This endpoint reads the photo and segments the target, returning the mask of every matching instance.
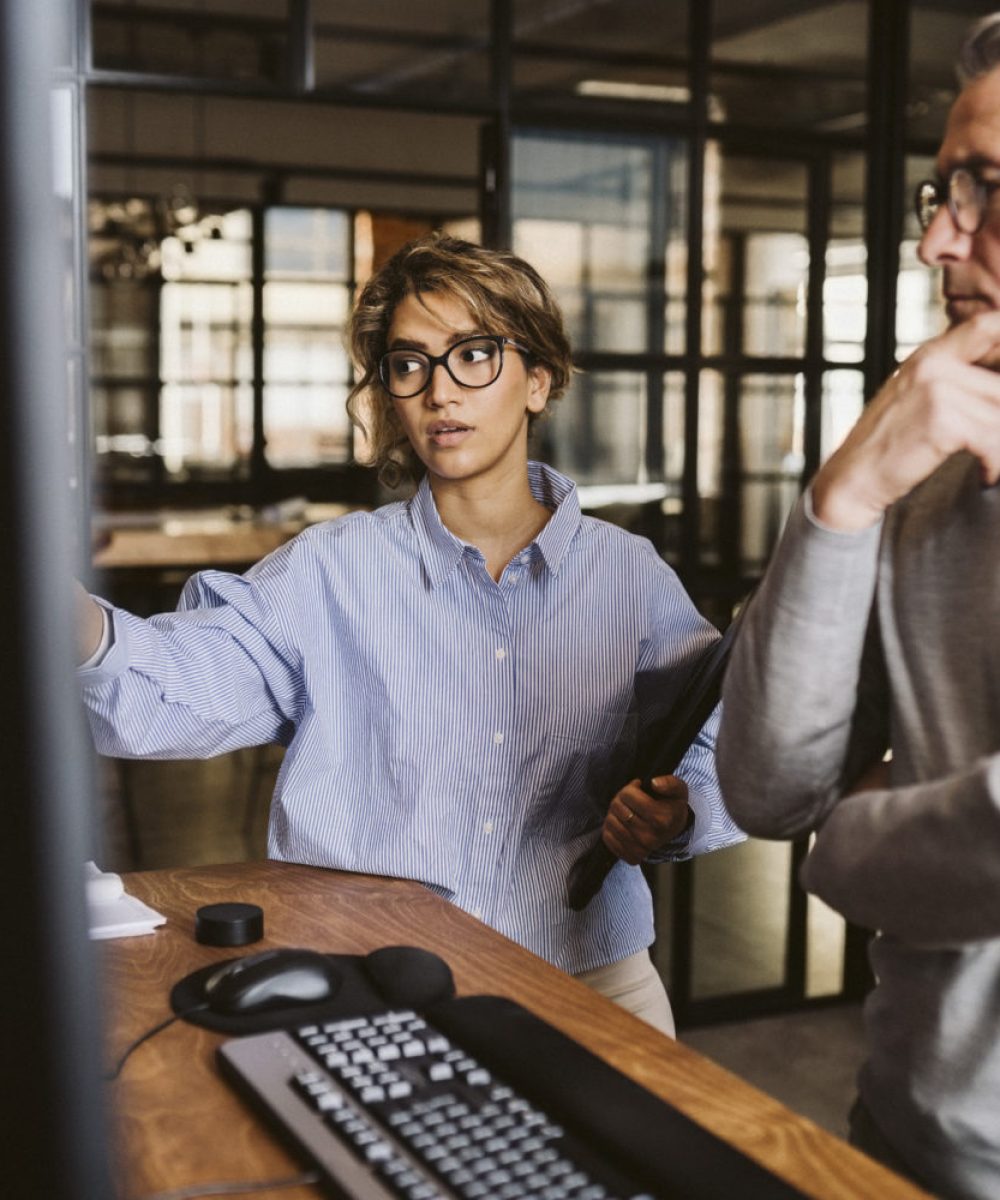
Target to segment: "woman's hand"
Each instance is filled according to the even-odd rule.
[[[643,790],[638,779],[633,780],[616,795],[610,806],[602,831],[603,842],[615,856],[632,865],[638,864],[663,846],[680,836],[693,820],[693,813],[688,804],[688,788],[684,781],[672,775],[654,777],[652,796]]]

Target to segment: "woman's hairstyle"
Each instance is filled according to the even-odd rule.
[[[407,295],[442,294],[463,304],[483,333],[505,335],[527,348],[526,367],[545,366],[552,377],[548,400],[554,401],[565,391],[572,373],[571,352],[558,305],[541,277],[528,263],[509,252],[489,249],[439,233],[408,242],[369,279],[356,301],[349,323],[349,344],[358,379],[347,400],[348,415],[369,441],[369,463],[376,468],[380,480],[389,487],[420,479],[424,469],[397,419],[394,404],[379,380],[378,363],[387,348],[388,332],[397,306]],[[529,414],[529,427],[535,414]]]
[[[979,20],[971,27],[959,52],[956,68],[960,84],[964,86],[1000,65],[1000,13],[995,12]]]

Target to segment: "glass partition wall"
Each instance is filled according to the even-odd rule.
[[[993,0],[633,0],[566,4],[558,0],[274,0],[249,6],[218,0],[96,0],[79,6],[87,134],[92,493],[105,516],[164,506],[221,505],[255,511],[290,497],[372,504],[385,497],[362,467],[342,403],[352,380],[342,335],[355,287],[401,243],[434,227],[516,249],[553,284],[565,311],[580,371],[551,421],[541,423],[536,453],[577,479],[585,508],[649,536],[706,614],[722,628],[761,574],[794,500],[892,365],[940,326],[938,280],[915,259],[917,231],[908,206],[913,183],[928,172],[954,86],[951,63],[964,30]],[[652,875],[658,903],[657,958],[681,1023],[829,1001],[865,989],[860,936],[798,887],[795,874],[808,846],[752,843]]]

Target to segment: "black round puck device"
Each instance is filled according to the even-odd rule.
[[[210,904],[199,908],[196,913],[195,936],[199,943],[217,946],[243,946],[259,940],[263,937],[263,911],[258,905],[231,902]]]

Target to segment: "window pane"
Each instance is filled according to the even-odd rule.
[[[348,461],[352,450],[351,427],[344,407],[351,377],[344,336],[351,295],[352,225],[348,213],[338,210],[281,207],[268,210],[266,217],[265,283],[263,301],[265,325],[264,368],[264,425],[266,461],[275,469],[303,468]]]
[[[943,330],[947,324],[942,295],[942,269],[928,267],[918,260],[917,249],[921,232],[911,203],[905,210],[904,239],[900,247],[900,264],[897,285],[896,334],[896,356],[900,361],[906,357],[920,344]],[[906,179],[907,195],[912,197],[919,181],[935,175],[934,159],[912,156],[906,162]]]
[[[90,368],[95,379],[110,379],[148,378],[155,371],[153,330],[157,296],[155,285],[129,279],[91,280],[89,299],[91,329],[90,346]]]
[[[683,475],[685,454],[685,377],[679,372],[670,372],[663,377],[664,441],[663,455],[665,480],[670,484],[669,493],[678,496]]]
[[[719,119],[779,127],[792,126],[828,131],[865,131],[867,105],[866,84],[868,3],[834,0],[806,5],[749,5],[743,0],[715,0],[713,7],[711,92],[714,110]]]
[[[249,458],[252,423],[252,392],[251,387],[205,381],[197,385],[165,383],[161,390],[161,442],[159,448],[168,475],[182,476],[190,470],[234,468]]]
[[[825,266],[823,307],[824,354],[827,359],[839,362],[861,362],[864,356],[867,322],[867,247],[865,239],[865,199],[866,171],[863,154],[850,152],[831,156],[831,209]]]
[[[806,313],[805,298],[809,264],[806,231],[807,172],[804,164],[782,160],[721,154],[715,146],[706,158],[705,266],[703,340],[706,353],[749,354],[776,356],[800,355],[804,350]]]
[[[851,239],[831,239],[827,244],[826,271],[823,294],[824,352],[827,359],[837,362],[859,362],[863,360],[867,325],[867,248],[863,241]]]
[[[154,454],[155,448],[150,433],[152,426],[152,413],[149,391],[141,385],[109,384],[92,384],[90,396],[92,415],[95,431],[95,448],[98,455],[112,463],[115,477],[145,478],[149,468],[148,460]],[[106,464],[102,464],[105,473],[112,469]]]
[[[776,543],[789,513],[797,498],[803,463],[803,428],[804,408],[802,376],[761,376],[748,376],[742,381],[739,419],[742,475],[740,551],[745,569],[763,568]]]
[[[807,895],[807,920],[806,943],[807,954],[805,991],[808,998],[840,994],[843,987],[843,970],[846,935],[846,924],[843,918],[815,895]]]
[[[805,298],[809,259],[806,239],[801,234],[750,234],[746,239],[746,286],[743,347],[744,353],[759,355],[800,355],[804,352],[805,332]]]
[[[224,283],[187,280],[163,284],[160,306],[161,450],[167,474],[182,475],[192,469],[231,469],[249,456],[252,432],[252,358],[250,348],[251,285],[244,281]]]
[[[268,278],[284,278],[297,277],[330,279],[346,282],[350,277],[350,217],[346,211],[326,209],[281,207],[268,209],[266,220],[266,273]]]
[[[823,377],[821,428],[821,457],[824,461],[841,443],[861,414],[863,406],[864,379],[859,371],[839,370],[826,372]]]
[[[271,383],[264,388],[266,455],[269,463],[276,468],[313,467],[323,463],[348,461],[351,450],[351,428],[345,409],[348,388],[346,384],[329,384],[322,386]]]
[[[251,220],[246,210],[200,215],[196,200],[177,195],[175,205],[181,221],[175,233],[161,242],[163,284],[160,290],[160,440],[158,446],[167,475],[179,480],[191,474],[240,474],[247,469],[252,436],[252,386],[250,250]],[[185,205],[191,207],[190,217],[185,217]]]
[[[683,234],[683,194],[675,190],[684,173],[677,168],[686,158],[680,142],[643,138],[597,138],[592,136],[524,132],[515,137],[512,168],[515,250],[530,261],[553,287],[563,309],[571,339],[577,350],[641,351],[663,345],[664,283],[658,272],[651,273],[649,264]],[[654,215],[662,218],[667,232],[661,247],[653,246]]]
[[[644,462],[647,392],[644,375],[634,373],[594,371],[577,376],[566,395],[559,401],[551,419],[543,428],[552,464],[582,484],[630,484],[646,482]]]
[[[791,868],[791,848],[790,844],[750,840],[740,845],[697,859],[694,873],[692,971],[692,996],[697,999],[780,986],[784,981],[788,912],[788,880]]]
[[[698,492],[704,498],[717,498],[722,492],[723,414],[724,378],[721,373],[713,370],[702,371],[699,381],[698,411],[699,425],[698,450]]]
[[[727,375],[706,370],[700,379],[699,432],[699,490],[702,498],[701,537],[703,562],[735,571],[758,571],[764,566],[798,494],[803,462],[804,381],[802,375]]]

